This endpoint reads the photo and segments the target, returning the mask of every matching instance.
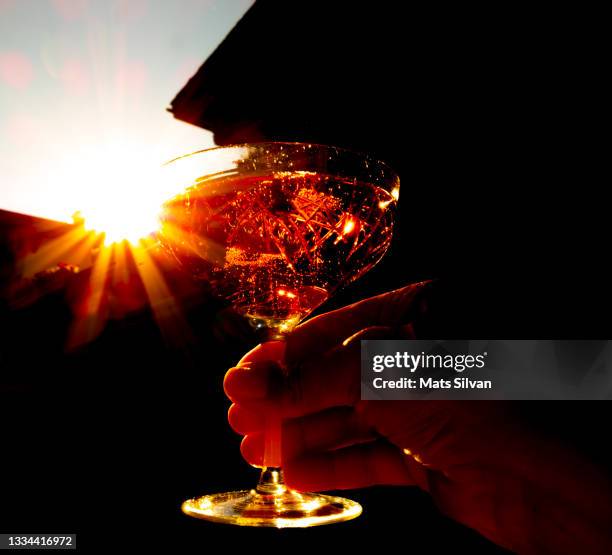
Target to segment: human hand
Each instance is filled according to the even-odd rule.
[[[514,403],[476,401],[360,401],[360,339],[414,337],[414,321],[427,307],[428,283],[409,286],[314,318],[299,326],[285,343],[264,343],[249,353],[226,376],[224,389],[233,402],[228,417],[233,428],[245,437],[240,448],[247,462],[262,466],[266,414],[275,411],[283,417],[283,466],[287,485],[299,490],[322,490],[365,487],[377,484],[416,485],[429,492],[443,513],[473,528],[495,542],[522,553],[603,553],[610,547],[608,529],[610,489],[606,478],[577,454],[523,422]],[[286,376],[280,369],[279,359],[290,369]]]

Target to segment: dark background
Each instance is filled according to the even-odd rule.
[[[603,172],[602,63],[601,13],[549,3],[377,3],[258,2],[170,106],[176,117],[213,130],[218,144],[257,140],[295,140],[334,144],[374,153],[397,169],[402,179],[399,222],[391,252],[374,270],[333,299],[326,309],[428,277],[442,284],[427,328],[430,334],[448,338],[610,338],[608,172]],[[10,532],[77,532],[80,549],[112,545],[114,541],[192,552],[220,548],[235,549],[356,549],[368,538],[388,549],[497,553],[502,551],[467,529],[442,517],[423,493],[409,488],[380,488],[346,493],[364,504],[364,516],[349,523],[315,529],[286,531],[237,529],[186,518],[178,509],[182,499],[198,494],[253,486],[258,474],[239,457],[239,438],[228,429],[221,376],[255,341],[233,326],[220,305],[206,298],[180,298],[194,337],[179,349],[166,345],[147,309],[111,323],[94,342],[68,355],[63,348],[71,317],[62,289],[45,295],[29,307],[16,310],[2,300],[1,399],[2,436],[0,530]],[[524,411],[605,462],[609,459],[600,444],[607,414],[606,403],[525,403]],[[4,266],[15,262],[10,252],[4,249]]]

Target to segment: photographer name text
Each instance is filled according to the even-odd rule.
[[[472,369],[485,369],[487,353],[475,355],[442,355],[419,353],[421,354],[413,354],[405,352],[397,352],[392,355],[376,355],[372,357],[372,372],[379,373],[389,369],[402,369],[412,374],[421,370],[453,371],[459,373]],[[471,379],[463,376],[453,378],[415,377],[405,377],[386,379],[380,376],[375,376],[372,381],[372,386],[376,389],[427,389],[431,390],[446,389],[492,389],[492,380]]]

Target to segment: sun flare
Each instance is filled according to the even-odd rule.
[[[135,246],[143,239],[151,235],[158,228],[158,214],[164,201],[170,196],[171,192],[162,179],[163,175],[159,159],[153,150],[137,143],[117,141],[111,145],[101,148],[82,149],[71,161],[69,172],[64,171],[60,177],[76,197],[75,202],[79,209],[72,216],[77,222],[81,222],[86,230],[95,232],[104,236],[104,245],[109,245],[126,241]]]
[[[85,208],[77,214],[74,218],[82,218],[85,230],[101,233],[104,237],[104,245],[109,245],[126,241],[132,245],[137,245],[140,241],[153,233],[157,226],[157,209],[151,202],[149,206],[142,206],[139,210],[138,205],[143,203],[136,198],[127,198],[123,195],[116,198],[109,197],[96,205]]]

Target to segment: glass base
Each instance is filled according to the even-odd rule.
[[[185,501],[182,506],[182,511],[190,516],[216,522],[245,526],[287,528],[302,528],[350,520],[360,515],[363,509],[357,502],[338,497],[309,493],[300,493],[288,490],[281,493],[267,494],[252,490],[213,494]]]

